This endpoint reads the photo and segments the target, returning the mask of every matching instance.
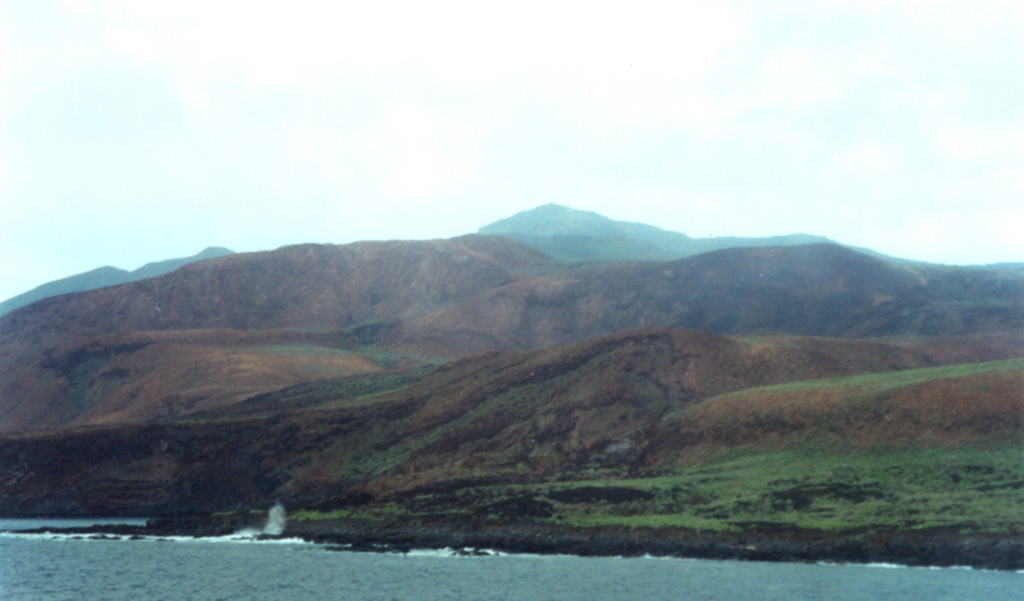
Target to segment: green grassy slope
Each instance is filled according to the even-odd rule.
[[[940,528],[957,532],[1022,533],[1024,526],[1019,508],[1024,507],[1024,484],[1019,467],[1024,464],[1024,447],[1009,445],[986,447],[877,448],[842,452],[823,452],[819,449],[799,448],[773,451],[745,448],[706,457],[700,463],[657,470],[648,475],[629,477],[612,472],[591,474],[587,479],[536,483],[457,485],[452,488],[426,487],[375,504],[321,511],[306,509],[292,515],[293,519],[306,520],[344,517],[383,520],[420,520],[441,515],[460,516],[486,523],[498,523],[510,519],[584,527],[609,526],[632,528],[683,528],[714,531],[783,531],[795,529],[829,531],[916,530]]]
[[[306,507],[298,519],[350,517],[384,520],[423,520],[446,516],[485,523],[501,523],[508,520],[581,526],[611,526],[629,528],[685,528],[716,531],[777,530],[866,531],[943,529],[950,532],[1017,533],[1024,531],[1024,444],[1024,359],[793,382],[732,392],[667,412],[655,427],[622,428],[615,439],[623,444],[619,457],[609,451],[614,445],[594,445],[592,454],[570,446],[568,430],[559,445],[553,443],[504,447],[480,442],[501,440],[508,432],[489,429],[493,412],[508,411],[508,404],[530,404],[522,398],[495,398],[460,412],[458,418],[424,437],[376,436],[361,446],[356,464],[348,463],[345,470],[386,485],[375,503],[319,511]],[[520,439],[538,433],[519,430],[544,421],[531,418],[509,426]],[[395,424],[400,431],[415,421],[414,412]],[[606,424],[618,421],[606,414]]]

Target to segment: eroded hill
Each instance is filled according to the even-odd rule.
[[[612,263],[566,266],[514,241],[484,236],[422,242],[370,242],[339,246],[305,245],[270,252],[235,255],[192,264],[165,276],[105,289],[47,299],[0,318],[0,430],[166,418],[233,404],[252,396],[306,381],[420,365],[488,351],[543,348],[575,343],[641,327],[685,327],[718,334],[777,333],[840,337],[928,337],[930,350],[940,363],[966,362],[1017,356],[1024,348],[1024,276],[1018,270],[897,265],[830,244],[772,248],[731,249],[668,262]]]
[[[674,329],[631,332],[554,349],[487,353],[406,376],[359,375],[289,388],[176,420],[15,435],[0,438],[0,511],[77,513],[130,512],[153,514],[258,506],[277,499],[308,508],[340,506],[359,495],[377,500],[434,483],[469,479],[482,485],[642,477],[675,472],[731,449],[756,448],[765,453],[812,446],[822,452],[864,453],[882,443],[903,448],[933,445],[1015,445],[1022,442],[1024,367],[1020,360],[926,369],[933,360],[927,352],[902,345],[792,337],[745,339]]]

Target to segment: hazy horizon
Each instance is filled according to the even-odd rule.
[[[212,245],[248,252],[307,242],[344,243],[360,240],[449,238],[545,203],[555,203],[693,236],[761,236],[807,233],[903,258],[953,265],[1024,261],[1024,104],[1024,48],[1019,40],[1024,7],[1008,2],[808,2],[636,3],[614,7],[555,2],[493,7],[475,4],[386,2],[354,7],[308,2],[273,5],[187,1],[171,4],[109,0],[92,3],[53,1],[0,4],[0,244],[0,300],[51,281],[107,265],[131,271],[149,262],[191,256]]]

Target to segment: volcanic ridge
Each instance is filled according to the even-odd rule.
[[[517,550],[719,556],[765,559],[891,561],[1024,568],[1024,490],[1020,478],[1024,424],[1024,272],[1014,266],[960,267],[908,263],[805,237],[742,243],[708,252],[679,250],[687,236],[550,206],[454,239],[299,246],[196,260],[158,277],[41,299],[0,317],[0,511],[8,515],[112,515],[179,516],[152,525],[203,533],[238,527],[259,509],[281,502],[290,509],[289,532],[317,540],[393,546],[469,542]],[[619,241],[615,257],[587,253],[581,238]]]

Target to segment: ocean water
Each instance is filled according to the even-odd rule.
[[[407,554],[380,554],[339,551],[296,540],[259,541],[246,536],[199,539],[175,538],[136,540],[0,533],[0,600],[219,600],[334,599],[380,601],[501,600],[723,600],[735,601],[798,600],[1018,600],[1024,598],[1024,574],[964,569],[934,569],[885,566],[798,564],[642,558],[589,558],[519,555],[463,556],[450,551],[414,551]],[[12,523],[0,520],[0,530]]]

